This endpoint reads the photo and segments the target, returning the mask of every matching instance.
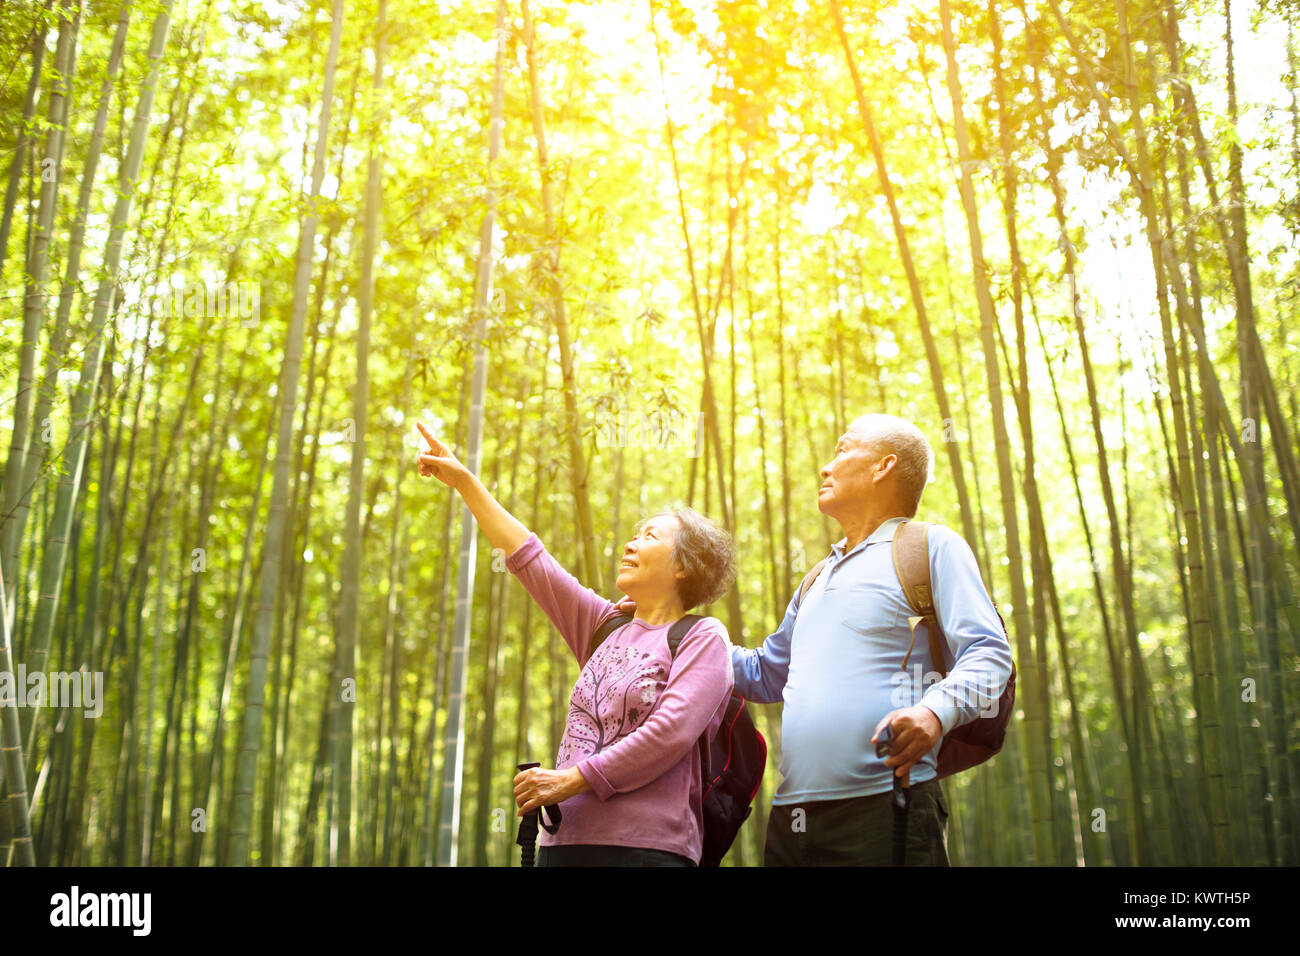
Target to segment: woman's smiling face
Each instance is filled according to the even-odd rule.
[[[678,569],[673,560],[674,537],[679,525],[678,519],[670,514],[659,514],[645,521],[625,546],[623,557],[619,567],[616,585],[624,593],[635,600],[663,597],[675,591],[677,579],[685,577],[685,572]]]

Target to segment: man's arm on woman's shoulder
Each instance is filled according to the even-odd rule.
[[[730,655],[734,673],[735,692],[757,703],[773,703],[782,700],[784,687],[788,676],[790,645],[800,598],[797,592],[789,604],[783,619],[777,630],[766,638],[760,647],[752,649],[730,644]]]

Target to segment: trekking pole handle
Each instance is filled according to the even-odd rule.
[[[883,758],[891,754],[893,750],[894,740],[892,729],[892,724],[886,724],[876,736],[875,750],[878,758]],[[910,788],[910,770],[900,777],[892,768],[888,768],[893,774],[893,785],[895,790],[901,788],[906,789]]]

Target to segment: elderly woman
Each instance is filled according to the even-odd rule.
[[[507,554],[506,564],[561,633],[582,668],[570,698],[568,719],[554,769],[530,769],[515,777],[515,796],[521,814],[558,803],[563,818],[558,832],[541,834],[538,866],[629,865],[697,866],[702,850],[700,738],[706,731],[710,739],[718,732],[733,685],[727,633],[719,620],[704,617],[684,636],[674,657],[667,642],[669,628],[692,608],[712,602],[725,593],[734,574],[734,547],[728,534],[688,507],[663,511],[645,520],[625,547],[616,586],[636,603],[635,617],[592,649],[597,627],[616,612],[616,606],[580,584],[546,550],[540,540],[502,506],[450,451],[422,425],[418,426],[431,449],[418,455],[420,475],[436,477],[460,494],[493,547]]]

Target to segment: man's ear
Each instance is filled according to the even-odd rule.
[[[889,453],[877,462],[873,479],[877,481],[887,477],[898,463],[898,455],[894,453]]]

